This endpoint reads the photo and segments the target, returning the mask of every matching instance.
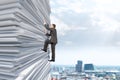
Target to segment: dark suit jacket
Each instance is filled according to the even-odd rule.
[[[48,34],[45,34],[52,37],[50,39],[51,43],[53,43],[57,44],[57,33],[56,29],[52,28],[49,28],[49,24],[46,24],[44,25],[46,29],[50,31],[50,34],[46,33]]]

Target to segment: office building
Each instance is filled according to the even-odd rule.
[[[76,68],[76,72],[82,72],[82,66],[83,62],[81,61],[77,61]]]
[[[92,64],[84,64],[84,70],[94,70],[94,65]]]

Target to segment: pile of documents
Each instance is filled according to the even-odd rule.
[[[43,18],[46,19],[47,23],[50,23],[50,11],[49,0],[0,0],[0,80],[47,80],[48,75],[49,77],[50,65],[48,61],[49,57],[49,52],[44,53],[46,52],[41,51],[41,48],[43,48],[44,42],[47,37],[45,36],[43,22]],[[21,75],[22,72],[24,72],[24,75]],[[21,79],[17,78],[20,77],[21,77]]]

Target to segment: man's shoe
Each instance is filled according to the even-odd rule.
[[[54,62],[55,62],[55,60],[52,59],[50,60],[47,61]]]
[[[42,51],[47,52],[47,50],[43,49],[41,49]]]

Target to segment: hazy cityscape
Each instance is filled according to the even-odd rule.
[[[120,66],[98,66],[91,63],[83,64],[84,63],[80,60],[78,60],[75,65],[52,65],[51,70],[51,76],[52,80],[120,80]]]

